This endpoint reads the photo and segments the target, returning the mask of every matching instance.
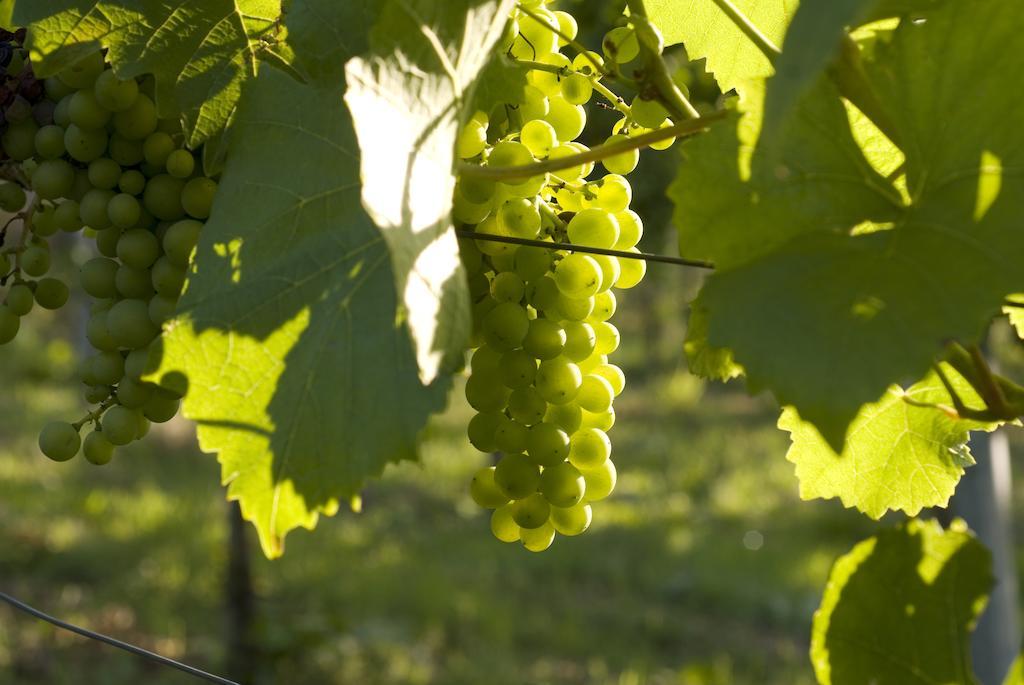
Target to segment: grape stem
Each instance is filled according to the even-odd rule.
[[[456,235],[461,238],[480,240],[548,249],[611,256],[626,259],[632,259],[705,269],[715,269],[714,265],[708,261],[673,257],[648,253],[632,252],[566,243],[557,243],[538,240],[482,233],[463,229],[455,229]]]
[[[499,181],[506,181],[529,178],[543,173],[560,171],[592,162],[597,162],[620,154],[647,147],[652,144],[666,140],[690,136],[708,128],[711,124],[725,119],[728,113],[724,110],[626,139],[600,145],[578,154],[519,166],[487,166],[463,162],[458,165],[458,172],[464,176],[481,178]]]
[[[95,411],[89,413],[78,422],[71,424],[78,432],[88,423],[97,423],[105,411],[117,403],[115,398],[112,393],[103,403],[99,405]]]
[[[661,54],[652,48],[644,41],[637,39],[644,58],[644,80],[649,86],[653,87],[658,95],[659,99],[673,117],[680,120],[700,118],[700,113],[690,102],[675,83]],[[636,21],[649,22],[643,0],[628,0],[627,4],[631,15],[637,18]]]
[[[530,70],[539,71],[550,73],[563,77],[574,74],[584,76],[590,79],[594,90],[604,97],[614,108],[627,116],[631,116],[631,111],[622,98],[598,81],[596,77],[565,67],[530,60],[514,59],[515,63]]]

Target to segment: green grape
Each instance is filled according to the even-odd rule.
[[[124,359],[120,353],[116,351],[109,352],[101,352],[92,358],[92,373],[91,378],[96,380],[98,385],[113,385],[124,375]]]
[[[92,431],[85,439],[83,445],[83,456],[91,463],[98,466],[104,465],[110,462],[113,456],[114,446],[106,437],[102,431]]]
[[[503,384],[512,389],[526,388],[532,384],[536,374],[537,365],[536,358],[522,350],[513,350],[504,354],[501,361],[500,371]]]
[[[600,268],[596,261],[589,256],[579,253],[574,253],[563,258],[554,269],[555,281],[560,292],[567,297],[578,299],[591,297],[598,292],[602,280]]]
[[[518,304],[510,302],[498,303],[483,319],[483,331],[484,337],[488,344],[499,350],[506,351],[514,349],[520,346],[528,331],[529,325],[529,320],[526,310]]]
[[[35,298],[38,304],[45,309],[52,310],[59,309],[65,305],[69,299],[70,293],[68,286],[61,280],[54,278],[43,278],[36,283]]]
[[[64,201],[57,206],[53,213],[54,227],[65,232],[72,233],[76,232],[83,227],[83,223],[80,217],[80,205],[77,201],[68,199]]]
[[[136,269],[145,269],[154,263],[160,254],[160,243],[152,232],[142,229],[133,229],[123,233],[117,247],[118,258],[125,264]],[[115,200],[119,197],[131,197],[126,195],[118,195]]]
[[[20,263],[22,270],[26,275],[34,277],[41,277],[49,270],[51,263],[51,258],[49,250],[44,245],[32,244],[21,255]]]
[[[190,177],[195,170],[195,160],[192,154],[188,150],[182,149],[178,149],[171,153],[167,158],[166,167],[167,173],[173,177],[181,179],[186,179]]]
[[[491,509],[496,509],[503,506],[509,502],[509,498],[505,496],[495,482],[495,467],[487,467],[479,470],[474,474],[470,486],[470,494],[475,503],[482,508]]]
[[[540,492],[551,505],[564,508],[574,506],[582,500],[585,488],[585,481],[579,470],[567,462],[563,462],[543,470],[539,483]]]
[[[126,299],[120,301],[112,307],[108,313],[107,322],[109,332],[118,345],[130,349],[136,349],[145,346],[157,336],[159,330],[152,322],[149,315],[148,303],[140,299]]]
[[[579,165],[556,171],[554,175],[558,178],[570,183],[580,181],[587,173],[587,165]],[[574,144],[566,143],[558,146],[552,150],[549,156],[549,160],[556,160],[574,156],[584,151],[577,148]],[[570,189],[561,189],[559,197],[576,197],[576,193]],[[572,207],[563,207],[564,208],[571,211]]]
[[[116,132],[125,139],[133,141],[142,141],[157,129],[158,120],[156,107],[150,97],[140,93],[128,108],[114,114],[113,122]]]
[[[579,503],[571,507],[565,508],[553,506],[551,510],[550,519],[552,525],[557,532],[566,536],[573,536],[580,535],[588,529],[592,521],[592,507],[588,504]]]
[[[490,203],[495,194],[496,188],[495,182],[484,178],[479,177],[467,176],[460,179],[460,189],[466,199],[475,204],[483,204]]]
[[[138,428],[135,439],[140,440],[146,436],[149,432],[151,427],[151,421],[144,416],[140,416],[138,422]]]
[[[505,408],[509,390],[499,383],[494,382],[477,374],[473,374],[467,380],[465,390],[466,399],[473,408],[481,412],[498,412]]]
[[[562,353],[567,341],[567,335],[562,326],[548,319],[538,319],[529,321],[527,334],[523,341],[523,349],[536,359],[549,360],[556,358]]]
[[[582,375],[577,365],[559,356],[559,358],[540,362],[535,382],[537,390],[545,400],[552,404],[563,404],[572,401],[578,392],[582,379]]]
[[[80,282],[86,293],[93,297],[102,299],[116,297],[118,293],[115,280],[119,265],[114,260],[98,257],[87,261],[82,267],[80,273]]]
[[[109,138],[109,157],[123,167],[131,167],[139,164],[144,160],[143,143],[137,140],[130,140],[115,133]]]
[[[604,363],[595,367],[592,371],[593,374],[605,379],[610,385],[615,396],[619,396],[623,391],[625,387],[625,376],[621,368],[613,364]]]
[[[68,155],[78,162],[89,163],[103,156],[108,146],[108,137],[105,131],[101,129],[87,129],[72,123],[66,128],[64,142]]]
[[[494,475],[495,482],[503,494],[510,499],[522,499],[536,492],[539,482],[540,468],[524,454],[516,453],[511,453],[503,456],[498,462]]]
[[[558,43],[561,48],[569,43],[565,39],[574,40],[578,34],[578,25],[574,17],[567,12],[561,10],[557,10],[552,13],[558,21],[559,30],[562,35],[558,37]]]
[[[546,468],[562,463],[568,456],[570,451],[570,438],[568,434],[555,424],[545,421],[531,427],[526,439],[526,451],[530,459],[537,464]]]
[[[123,172],[118,181],[118,186],[122,193],[134,196],[138,196],[144,193],[146,182],[146,176],[137,170],[131,169]]]
[[[632,188],[626,179],[620,175],[614,174],[609,174],[596,183],[597,192],[596,205],[614,215],[627,209],[632,199]],[[616,242],[619,237],[616,233]]]
[[[520,540],[520,527],[516,524],[512,514],[512,506],[509,504],[493,510],[490,523],[492,534],[499,540],[503,542],[510,543],[515,542]]]
[[[76,456],[81,446],[81,440],[78,430],[70,423],[54,421],[47,424],[40,433],[38,443],[41,452],[53,461],[64,462],[69,460]]]
[[[632,116],[636,123],[645,128],[652,129],[657,129],[664,123],[668,116],[667,110],[656,100],[644,99],[638,95],[633,100],[630,107]]]
[[[538,528],[548,521],[550,514],[550,505],[545,497],[537,492],[512,503],[512,515],[517,525],[524,529],[533,529]]]
[[[119,446],[126,445],[135,440],[138,433],[140,412],[120,406],[113,406],[106,411],[101,420],[101,430],[108,441],[113,445]]]
[[[184,216],[184,209],[181,202],[181,197],[184,186],[184,181],[164,174],[151,178],[146,187],[144,195],[144,207],[152,214],[159,219],[165,221],[176,221]]]
[[[604,60],[600,54],[592,51],[578,54],[574,59],[572,65],[572,70],[588,75],[601,75],[595,68],[595,63],[603,68],[604,66]]]
[[[613,215],[596,207],[583,210],[575,215],[568,225],[567,230],[570,241],[575,244],[604,248],[611,248],[618,239],[620,230],[617,219]]]
[[[145,418],[155,423],[164,423],[170,420],[176,416],[180,408],[180,398],[162,387],[155,387],[150,396],[142,407],[142,413]]]
[[[58,101],[54,109],[53,116],[53,120],[55,125],[65,128],[71,124],[69,111],[71,96],[75,92],[73,91],[69,95],[65,96]]]
[[[580,470],[594,469],[602,465],[611,455],[611,444],[605,432],[595,428],[586,428],[578,431],[572,435],[569,457],[569,461]]]
[[[108,211],[109,202],[114,197],[114,193],[109,190],[102,190],[97,188],[88,192],[82,199],[80,203],[80,215],[85,224],[98,231],[111,227]]]
[[[570,321],[563,325],[566,336],[566,342],[563,354],[570,360],[577,363],[585,360],[593,353],[596,343],[596,337],[593,327],[586,323]]]
[[[499,451],[506,453],[520,453],[525,450],[529,429],[524,425],[512,419],[504,417],[502,421],[500,421],[495,431],[495,443]]]
[[[586,483],[585,501],[589,503],[599,501],[608,497],[614,489],[617,481],[617,472],[613,462],[609,459],[594,469],[581,469]]]
[[[94,94],[98,103],[109,112],[119,112],[131,109],[139,95],[139,88],[137,82],[133,79],[121,80],[116,77],[112,70],[107,70],[98,76],[94,86]]]
[[[639,42],[635,30],[631,27],[617,27],[607,33],[602,42],[602,49],[607,57],[617,63],[622,64],[632,61],[639,55]]]
[[[518,18],[519,28],[519,34],[514,41],[510,51],[516,59],[536,60],[545,55],[555,52],[558,47],[558,39],[553,30],[557,30],[559,26],[558,19],[550,12],[539,7],[532,12],[543,19],[543,23],[531,16],[521,13]]]
[[[646,262],[641,259],[620,259],[621,274],[615,286],[621,289],[628,289],[634,287],[642,280],[646,273]],[[627,251],[633,252],[638,254],[640,252],[635,248],[631,248]]]
[[[91,314],[86,326],[86,337],[90,344],[96,349],[102,351],[116,351],[118,347],[117,343],[110,334],[107,325],[107,311],[99,311]]]
[[[643,225],[639,216],[633,211],[628,209],[615,214],[617,220],[620,228],[619,237],[614,246],[615,250],[627,250],[636,246],[642,237],[643,233]]]
[[[574,73],[561,80],[560,95],[569,103],[575,105],[583,105],[590,101],[593,94],[593,84],[589,77],[582,74]]]
[[[482,253],[493,257],[494,256],[509,253],[515,249],[512,245],[486,240],[478,240],[474,243]],[[500,235],[501,233],[494,215],[492,214],[475,227],[475,232],[480,234],[493,235]]]
[[[496,144],[491,151],[487,161],[488,165],[501,167],[512,166],[520,166],[530,164],[535,161],[529,147],[521,143],[512,141],[503,141]]]
[[[620,340],[618,329],[612,324],[608,322],[595,322],[593,325],[597,339],[596,350],[598,354],[608,355],[612,353],[618,348]]]
[[[141,206],[134,196],[126,193],[121,193],[112,197],[108,205],[108,217],[113,226],[120,229],[128,229],[135,225],[139,220],[141,216]],[[128,231],[125,235],[131,234],[135,231]]]
[[[159,327],[174,317],[177,310],[178,296],[171,297],[160,295],[156,295],[150,299],[148,307],[150,319],[153,323]]]
[[[533,156],[539,159],[547,158],[553,148],[557,146],[559,141],[554,127],[542,119],[534,119],[526,123],[523,127],[520,134],[520,140],[529,149]]]
[[[570,103],[560,96],[549,97],[549,112],[543,117],[555,130],[559,141],[566,142],[574,140],[583,132],[586,124],[586,114],[583,107]]]
[[[125,366],[125,376],[134,380],[138,380],[149,371],[156,370],[150,367],[149,360],[150,350],[148,346],[130,351],[126,359]]]
[[[487,345],[481,345],[473,354],[471,358],[471,369],[475,373],[492,377],[497,377],[500,373],[500,366],[503,353]]]
[[[561,90],[560,80],[561,74],[538,70],[527,71],[527,78],[529,83],[548,96],[559,95]],[[540,56],[536,61],[540,63],[549,65],[568,70],[572,62],[564,55],[558,52],[553,52],[548,54]]]
[[[121,165],[107,157],[102,157],[89,163],[89,182],[101,190],[111,190],[117,187],[118,182],[121,178]]]
[[[602,277],[598,295],[608,292],[619,278],[621,274],[621,268],[617,257],[605,255],[590,255],[598,264],[601,270]],[[595,309],[597,305],[596,294],[595,296]],[[593,317],[593,312],[589,315]]]
[[[104,57],[98,50],[83,57],[57,74],[57,78],[67,86],[74,89],[92,88],[97,79],[105,69]]]
[[[54,200],[68,195],[74,182],[74,169],[65,159],[49,159],[40,163],[32,178],[32,187],[41,199]]]
[[[532,202],[523,198],[512,198],[503,203],[496,214],[497,223],[499,234],[531,239],[536,238],[541,226],[541,218],[537,206]]]
[[[510,250],[497,255],[492,255],[489,260],[495,273],[514,272],[514,253],[518,248],[514,247]]]
[[[173,139],[168,133],[161,131],[156,131],[148,136],[143,144],[143,152],[146,163],[156,168],[165,168],[167,163],[168,157],[178,148]]]
[[[20,328],[20,317],[11,311],[10,308],[5,305],[0,307],[0,345],[4,345],[9,343],[15,339]]]
[[[163,255],[154,264],[151,270],[153,287],[159,295],[170,298],[177,298],[181,295],[186,279],[186,274],[184,270],[172,264],[167,257]]]
[[[532,529],[520,528],[520,539],[524,547],[529,551],[538,553],[547,550],[553,542],[555,537],[555,530],[553,526],[550,522],[546,522],[540,526]]]
[[[76,168],[74,181],[70,192],[67,198],[76,202],[80,202],[83,197],[92,189],[92,185],[89,183],[87,170],[83,168]]]
[[[556,405],[549,405],[544,421],[554,425],[570,435],[576,432],[582,426],[582,411],[577,404],[571,402],[566,404]]]
[[[150,274],[147,269],[138,269],[122,264],[118,268],[115,278],[115,282],[118,293],[125,298],[138,299],[149,299],[155,292],[152,283]]]
[[[610,409],[615,396],[615,392],[608,380],[600,376],[588,374],[583,379],[576,401],[582,409],[594,413],[602,413]]]
[[[640,153],[639,149],[634,149],[607,157],[602,160],[602,163],[609,172],[616,174],[627,174],[632,172],[639,163]],[[628,140],[626,136],[618,134],[606,139],[605,144],[610,145]]]
[[[562,318],[568,321],[582,321],[588,318],[592,314],[595,302],[594,297],[580,298],[573,298],[560,293],[556,308],[558,315]]]
[[[529,284],[526,294],[529,304],[539,311],[550,311],[557,307],[560,295],[558,287],[553,278],[548,276],[544,276]]]
[[[38,210],[32,215],[31,222],[31,230],[34,235],[38,237],[45,238],[50,237],[58,233],[60,229],[57,224],[56,217],[56,208],[52,206],[46,206]],[[3,273],[6,273],[6,268]]]
[[[35,303],[33,292],[30,286],[25,283],[16,283],[8,291],[5,303],[7,310],[19,317],[27,315],[32,309]]]
[[[496,412],[476,413],[468,425],[467,432],[469,441],[474,447],[482,452],[491,452],[496,451],[495,434],[497,427],[504,417]]]
[[[595,413],[582,411],[582,415],[581,428],[595,428],[603,431],[607,433],[611,430],[615,423],[616,415],[613,407],[609,407],[605,412]]]
[[[522,246],[516,249],[514,256],[514,269],[517,275],[525,282],[530,282],[540,278],[550,270],[552,264],[551,251],[544,248]]]
[[[100,104],[92,90],[79,90],[71,96],[68,113],[72,124],[84,129],[103,129],[111,118],[111,113]]]
[[[40,128],[36,133],[34,140],[34,144],[39,156],[45,159],[57,159],[61,157],[65,154],[66,150],[64,141],[65,131],[62,127],[55,125],[47,125]]]
[[[14,213],[20,211],[25,205],[27,201],[27,197],[23,189],[20,185],[9,182],[0,182],[0,210],[10,213]]]
[[[21,122],[9,123],[7,129],[0,137],[0,147],[9,158],[18,161],[25,161],[35,156],[35,137],[39,128],[34,120],[30,118]]]
[[[595,321],[607,321],[613,316],[617,308],[617,299],[612,291],[608,290],[596,295],[594,309],[589,317]],[[622,274],[620,269],[619,274]]]
[[[547,403],[533,387],[515,389],[508,398],[508,412],[513,419],[527,426],[534,426],[542,421],[547,410]]]
[[[461,129],[456,144],[456,153],[460,159],[469,159],[481,154],[486,147],[487,141],[487,123],[473,119],[466,123]]]
[[[116,393],[116,397],[119,403],[123,406],[130,409],[138,409],[143,407],[151,397],[155,386],[148,383],[144,383],[135,381],[130,378],[122,377],[118,383],[118,387]]]
[[[183,220],[172,224],[164,235],[162,242],[164,251],[171,263],[183,269],[187,268],[191,254],[197,243],[203,224],[193,220]]]
[[[45,79],[44,84],[44,88],[47,99],[53,102],[58,102],[63,98],[73,94],[76,89],[66,84],[57,77],[53,76]]]
[[[455,221],[466,224],[474,225],[480,223],[489,215],[491,208],[488,203],[478,204],[470,202],[461,192],[461,184],[454,196],[452,214]],[[183,192],[183,201],[188,189],[186,185],[186,191]],[[460,241],[461,245],[465,241]]]
[[[522,300],[525,290],[525,285],[521,278],[516,274],[512,272],[505,272],[499,274],[491,281],[489,290],[492,297],[499,302],[505,302],[518,303]]]
[[[522,101],[519,107],[519,114],[523,122],[540,119],[547,115],[550,110],[550,104],[548,98],[542,91],[531,85],[524,86]]]
[[[103,402],[110,397],[110,388],[106,386],[86,386],[83,395],[87,402],[94,404],[98,404]]]
[[[188,215],[197,219],[207,219],[211,214],[213,204],[218,187],[217,183],[211,179],[204,177],[197,177],[188,181],[182,190],[181,199],[182,205]]]

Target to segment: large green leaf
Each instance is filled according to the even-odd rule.
[[[690,372],[701,377],[715,380],[728,381],[743,375],[743,370],[734,360],[731,350],[713,348],[707,342],[707,313],[698,299],[691,304],[684,347]]]
[[[188,144],[194,148],[225,130],[234,114],[244,81],[254,77],[262,54],[271,52],[279,34],[280,0],[144,0],[16,0],[14,19],[20,25],[30,27],[29,46],[37,75],[49,76],[100,46],[109,48],[108,59],[121,77],[133,77],[147,72],[156,75],[158,106],[163,116],[184,116]]]
[[[971,430],[993,430],[996,425],[958,419],[938,409],[912,405],[906,401],[951,406],[951,397],[936,374],[932,373],[922,381],[905,390],[897,386],[891,387],[879,401],[865,406],[851,424],[847,440],[841,454],[832,449],[813,425],[801,420],[796,411],[787,408],[780,418],[779,427],[791,433],[792,445],[786,458],[795,465],[803,499],[839,497],[845,506],[854,507],[875,519],[892,510],[901,510],[912,517],[925,507],[946,506],[966,467],[974,464],[967,442]],[[942,367],[960,397],[968,406],[980,407],[984,404],[973,388],[948,365]]]
[[[813,623],[811,656],[818,682],[822,685],[934,685],[941,684],[969,685],[976,682],[972,673],[968,637],[986,602],[993,582],[989,552],[968,532],[963,522],[957,521],[945,532],[937,522],[913,520],[861,542],[835,563]]]
[[[255,524],[267,556],[281,555],[285,535],[296,526],[314,527],[319,512],[333,513],[339,501],[356,493],[367,477],[379,474],[388,462],[414,458],[416,437],[430,414],[444,406],[446,383],[425,387],[419,382],[408,333],[396,315],[396,297],[387,246],[359,203],[359,151],[341,90],[306,86],[270,68],[248,85],[236,121],[229,157],[213,216],[204,229],[179,316],[167,329],[158,379],[169,385],[184,374],[191,388],[184,405],[184,415],[197,422],[201,448],[218,454],[230,498],[240,500],[243,515]]]
[[[741,97],[745,97],[748,85],[773,74],[771,62],[718,7],[713,0],[646,0],[645,5],[649,17],[663,32],[667,45],[683,42],[691,60],[706,58],[708,71],[712,72],[724,92],[736,88]],[[790,21],[799,6],[799,0],[733,0],[733,4],[770,40],[777,46],[781,44]]]
[[[1003,685],[1024,685],[1024,654],[1015,660],[1008,673],[1004,681]]]
[[[369,27],[374,25],[380,12],[381,4],[378,0],[347,0],[341,3],[334,0],[294,0],[287,12],[286,24],[290,40],[297,57],[297,67],[311,80],[326,87],[332,87],[344,81],[346,60],[369,49]],[[358,26],[362,30],[352,30]]]
[[[1024,339],[1024,294],[1017,293],[1008,298],[1015,306],[1006,306],[1002,309],[1008,317],[1011,324],[1014,328],[1020,338]]]
[[[391,251],[397,287],[413,337],[422,381],[431,382],[438,374],[455,368],[462,362],[471,328],[470,296],[450,215],[455,182],[453,171],[455,144],[463,114],[471,102],[474,82],[489,60],[514,0],[390,0],[382,7],[380,17],[370,36],[370,53],[352,60],[346,66],[348,88],[345,98],[353,116],[362,154],[363,204],[383,234]]]
[[[722,127],[684,147],[689,156],[672,191],[684,254],[712,260],[723,268],[708,281],[701,298],[709,314],[709,344],[733,350],[753,389],[770,388],[782,405],[795,405],[801,417],[815,424],[835,450],[841,451],[846,428],[863,404],[877,399],[889,385],[923,377],[948,339],[973,340],[983,331],[1007,294],[1024,290],[1024,234],[1018,227],[1024,204],[1024,131],[1009,122],[1024,115],[1024,91],[1005,87],[1024,67],[1024,50],[1006,48],[1021,45],[1024,15],[998,0],[980,0],[969,7],[953,2],[878,39],[866,66],[903,136],[907,176],[900,186],[889,182],[873,167],[891,167],[898,152],[873,149],[870,162],[858,148],[869,136],[863,118],[847,114],[836,93],[821,81],[801,100],[796,114],[783,125],[770,155],[760,152],[758,101],[740,105],[749,113],[737,128]]]

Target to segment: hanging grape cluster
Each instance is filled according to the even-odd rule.
[[[645,275],[645,261],[565,249],[508,244],[487,238],[500,236],[637,253],[643,229],[640,217],[630,209],[632,190],[624,176],[638,166],[638,149],[602,158],[603,173],[596,174],[592,163],[522,179],[495,182],[480,174],[463,173],[458,182],[453,209],[454,219],[480,237],[460,241],[474,304],[475,344],[465,393],[476,414],[468,425],[468,439],[479,451],[502,454],[496,465],[478,470],[469,492],[479,506],[493,510],[490,527],[499,541],[520,541],[532,552],[549,548],[558,532],[569,537],[586,531],[592,520],[591,504],[606,498],[617,484],[608,434],[616,419],[612,401],[624,390],[623,370],[608,361],[619,345],[619,332],[610,321],[616,310],[615,290],[635,287]],[[584,107],[597,93],[624,116],[614,126],[609,144],[672,124],[659,101],[637,97],[629,106],[600,82],[607,66],[632,61],[640,51],[637,33],[631,26],[616,27],[604,37],[603,56],[586,50],[569,57],[560,51],[574,43],[577,29],[573,16],[535,1],[523,3],[512,15],[501,49],[529,70],[524,94],[488,112],[477,112],[462,130],[457,145],[458,157],[487,167],[513,167],[574,156],[589,149],[577,141],[588,121]],[[653,146],[663,150],[673,143],[669,140]]]
[[[94,408],[79,422],[53,422],[44,427],[39,438],[40,451],[55,461],[67,461],[81,451],[90,463],[109,463],[115,448],[146,436],[152,422],[167,422],[179,412],[180,394],[144,381],[152,345],[173,313],[184,286],[189,260],[218,188],[215,181],[204,176],[196,156],[184,147],[180,120],[159,118],[155,104],[152,77],[122,80],[106,65],[103,53],[97,50],[44,82],[35,81],[21,45],[9,45],[11,50],[1,147],[6,182],[0,185],[0,209],[18,213],[24,222],[20,235],[3,234],[0,268],[7,291],[0,309],[0,344],[11,342],[18,333],[21,319],[35,306],[57,310],[69,300],[69,285],[46,275],[50,267],[50,241],[55,235],[80,233],[94,242],[98,255],[81,266],[80,287],[92,300],[85,336],[96,352],[84,360],[80,372],[85,398]],[[10,79],[20,77],[23,83],[37,84],[38,98],[34,104],[22,90],[11,98]],[[94,428],[82,439],[81,430],[88,424]]]

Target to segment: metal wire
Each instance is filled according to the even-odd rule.
[[[80,635],[90,639],[104,643],[150,660],[156,663],[179,670],[198,678],[221,685],[241,685],[238,683],[209,673],[199,669],[105,635],[88,630],[51,616],[28,605],[1,591],[0,599],[18,610],[63,629]]]

